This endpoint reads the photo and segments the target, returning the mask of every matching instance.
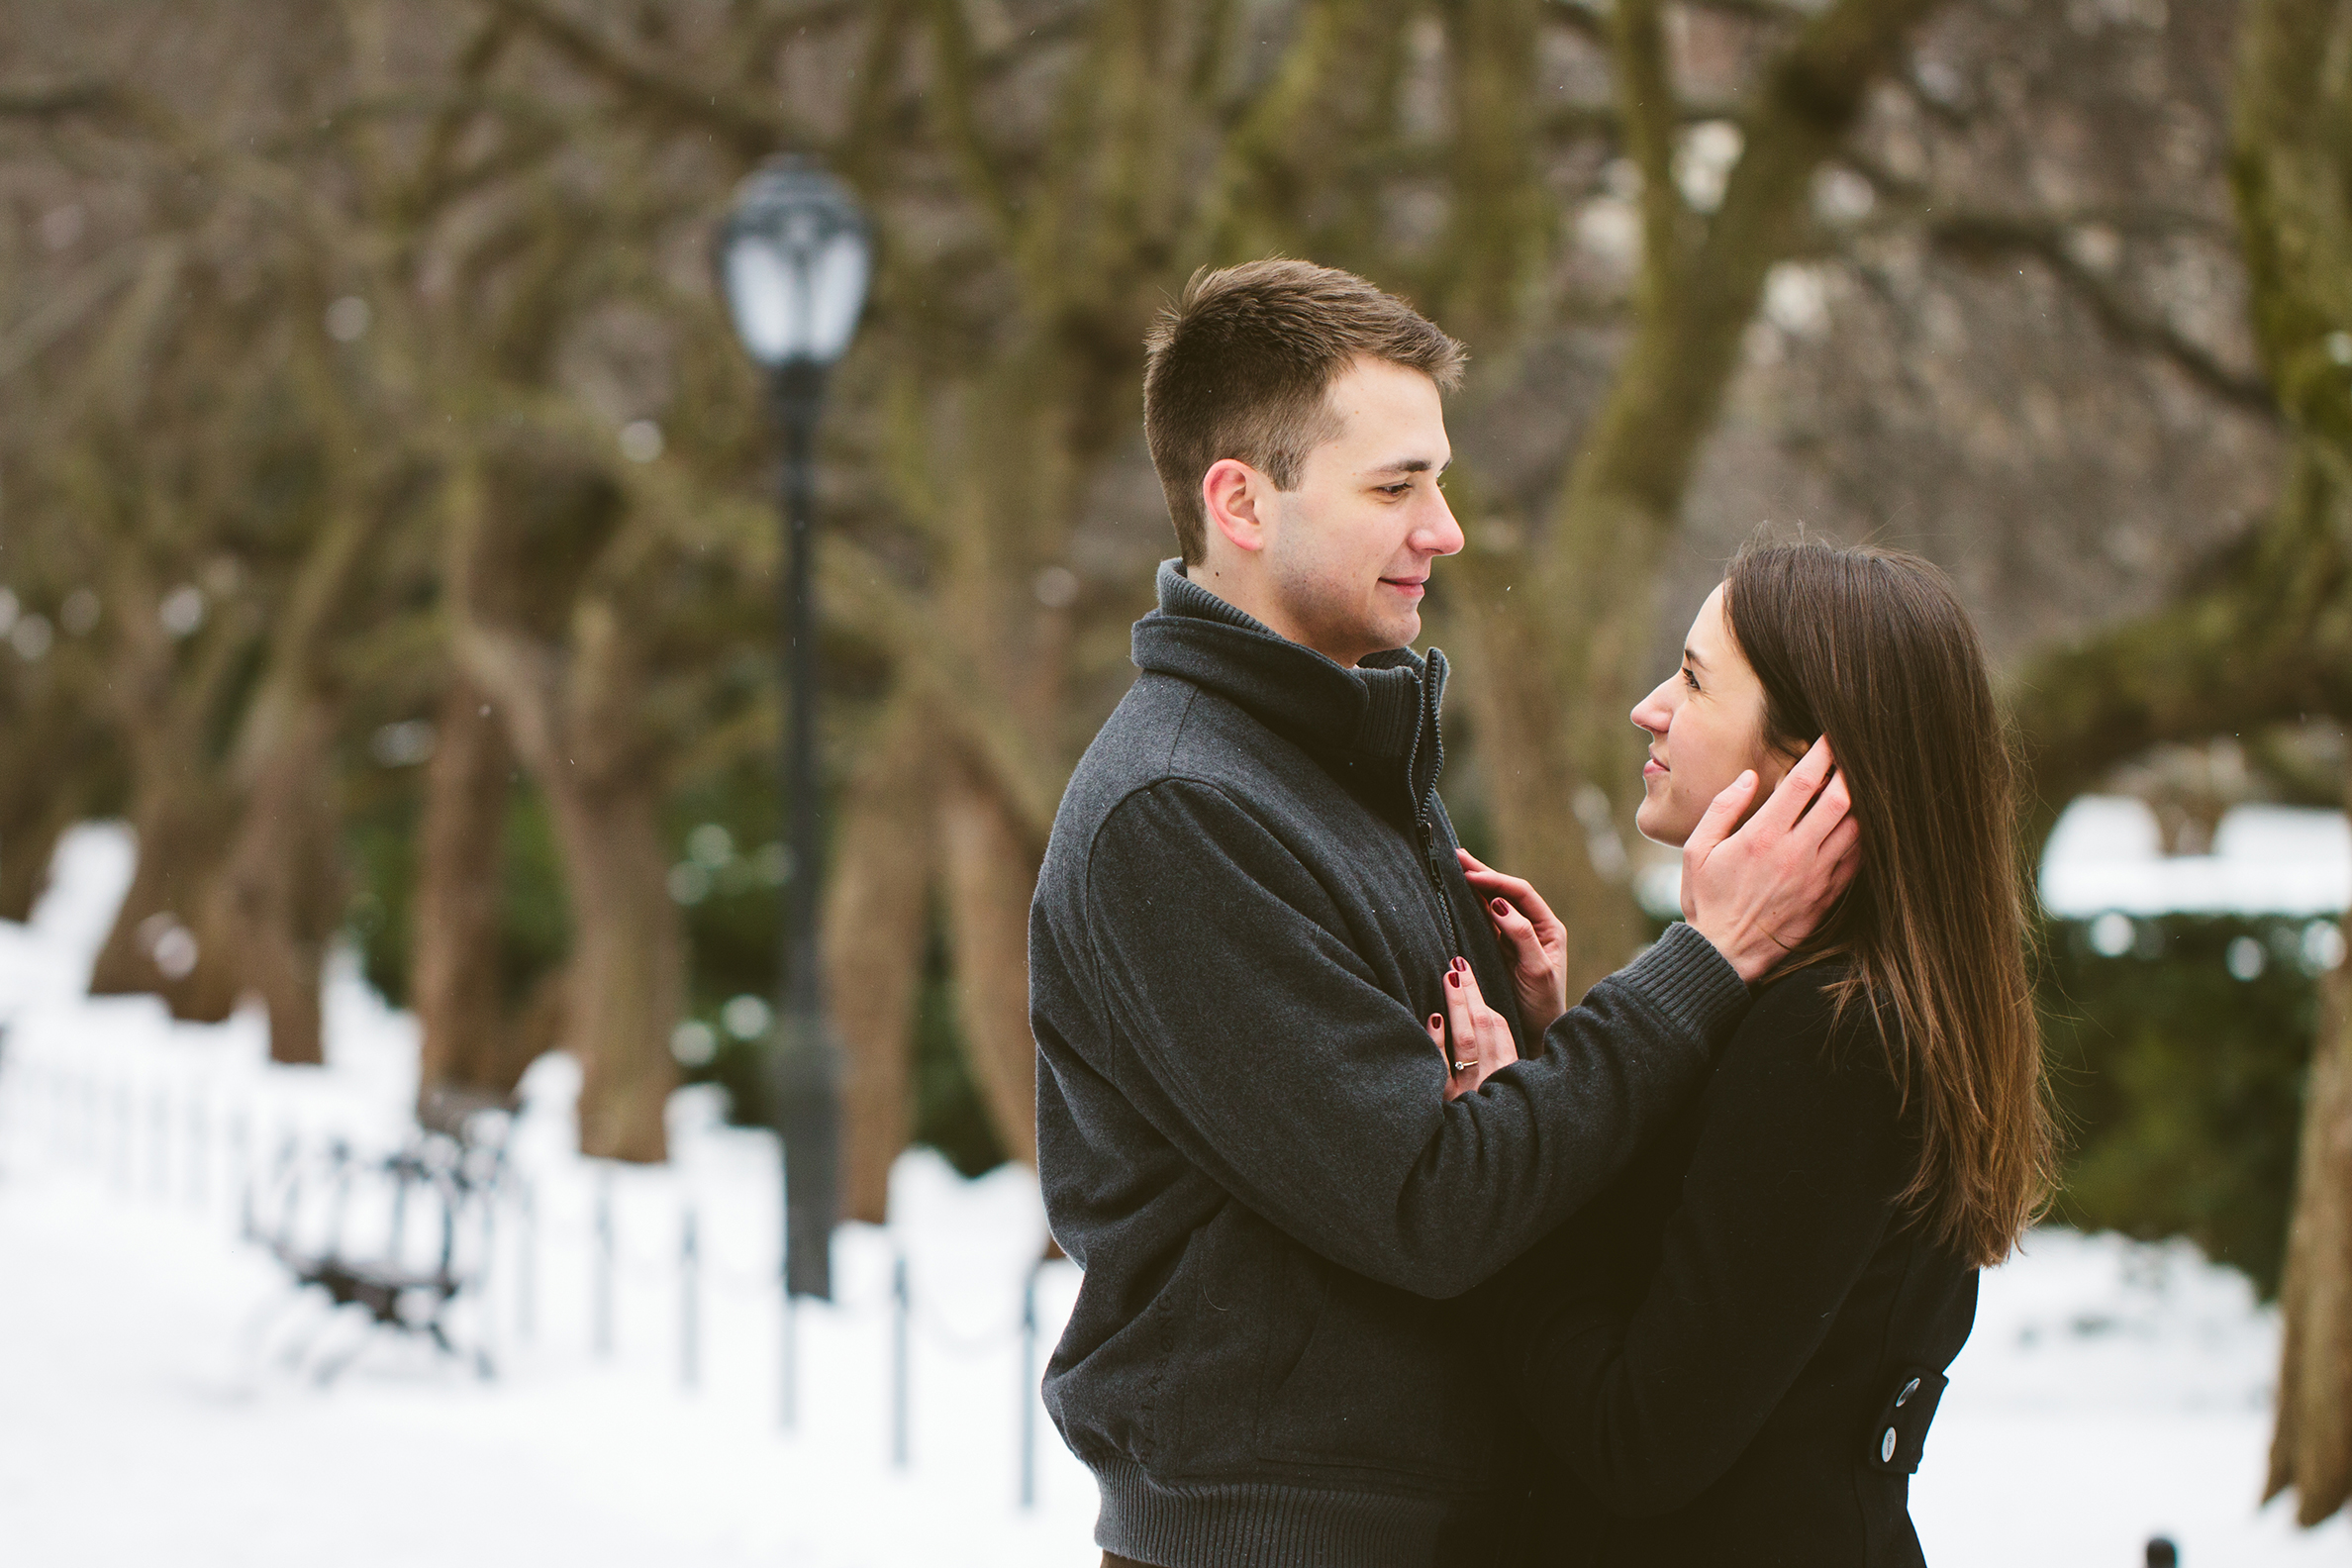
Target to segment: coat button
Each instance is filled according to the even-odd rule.
[[[1905,1385],[1896,1398],[1895,1405],[1899,1408],[1905,1405],[1908,1401],[1918,1389],[1920,1385],[1920,1379],[1914,1377]]]
[[[1898,1435],[1895,1428],[1890,1427],[1884,1432],[1880,1445],[1881,1463],[1890,1463],[1898,1445]]]

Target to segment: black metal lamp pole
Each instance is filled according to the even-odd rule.
[[[772,374],[772,399],[786,448],[782,482],[785,570],[779,607],[784,634],[780,674],[787,704],[781,771],[790,811],[790,873],[784,882],[779,1024],[773,1070],[777,1128],[783,1144],[785,1194],[784,1275],[787,1294],[830,1299],[830,1235],[838,1219],[839,1098],[837,1056],[826,1017],[818,953],[818,890],[821,847],[816,746],[817,691],[813,495],[814,437],[822,409],[826,369],[811,360],[780,365]]]
[[[814,598],[814,443],[829,369],[848,346],[864,297],[871,262],[867,223],[847,189],[809,160],[775,159],[743,181],[721,236],[717,255],[721,283],[746,350],[768,373],[772,406],[786,451],[781,484],[785,558],[779,605],[784,633],[781,666],[786,718],[781,763],[790,820],[791,863],[783,891],[780,997],[773,1060],[775,1122],[784,1149],[783,1280],[787,1305],[802,1295],[830,1299],[830,1238],[840,1209],[838,1057],[824,1005],[817,936],[821,845],[816,746],[817,678]],[[791,1420],[792,1351],[787,1313],[786,1419]]]

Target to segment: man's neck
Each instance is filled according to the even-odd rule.
[[[1205,562],[1186,565],[1184,575],[1192,583],[1252,618],[1286,639],[1323,654],[1345,668],[1356,668],[1358,660],[1354,654],[1337,652],[1317,644],[1290,621],[1272,595],[1261,591],[1262,584],[1254,575],[1217,567]]]

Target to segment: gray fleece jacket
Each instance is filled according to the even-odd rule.
[[[1467,955],[1490,1003],[1514,1012],[1503,955],[1454,859],[1455,836],[1436,794],[1444,658],[1396,649],[1352,671],[1282,637],[1188,580],[1172,561],[1159,570],[1160,607],[1133,630],[1138,679],[1083,758],[1060,805],[1031,912],[1031,1011],[1038,1043],[1038,1162],[1052,1231],[1086,1278],[1044,1381],[1048,1410],[1103,1491],[1097,1542],[1112,1552],[1169,1568],[1491,1562],[1510,1508],[1497,1491],[1510,1399],[1505,1359],[1448,1304],[1508,1263],[1596,1193],[1699,1084],[1747,1005],[1746,988],[1714,947],[1683,926],[1594,991],[1477,1092],[1445,1104],[1443,1061],[1423,1030],[1452,956]]]

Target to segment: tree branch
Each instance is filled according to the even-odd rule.
[[[780,151],[816,147],[823,140],[807,126],[729,90],[678,76],[544,0],[486,0],[498,12],[523,25],[569,62],[657,118],[702,128],[724,138],[746,162]]]
[[[1535,122],[1537,134],[1556,146],[1591,140],[1617,138],[1623,120],[1618,106],[1612,103],[1571,103],[1553,105],[1540,113]],[[1731,101],[1678,101],[1672,112],[1675,125],[1683,127],[1714,121],[1738,121],[1742,112],[1741,106]]]
[[[1644,310],[1663,311],[1682,269],[1684,228],[1690,216],[1673,178],[1673,144],[1677,115],[1669,54],[1657,0],[1617,0],[1613,17],[1619,128],[1627,152],[1641,174],[1642,254],[1640,290],[1646,298]]]
[[[1571,32],[1604,49],[1609,48],[1613,43],[1609,13],[1585,0],[1553,0],[1543,10],[1544,17],[1567,28]]]
[[[982,138],[976,105],[977,65],[961,0],[931,0],[935,92],[938,130],[965,178],[970,196],[978,204],[1006,256],[1017,261],[1022,253],[1023,227],[995,159]]]
[[[121,109],[119,89],[104,79],[50,86],[0,89],[0,118],[53,121],[83,114],[101,115]]]
[[[2041,655],[2020,669],[2010,684],[2011,705],[2033,786],[2029,841],[2038,843],[2063,807],[2108,768],[2158,742],[2200,740],[2321,713],[2352,718],[2352,630],[2337,611],[2352,575],[2337,526],[2343,498],[2324,468],[2304,452],[2274,512],[2206,568],[2180,598],[2157,612]]]
[[[1759,24],[1778,27],[1801,26],[1812,20],[1812,12],[1800,5],[1783,0],[1686,0],[1696,8],[1708,10]]]
[[[2233,405],[2268,416],[2277,413],[2272,391],[2262,379],[2233,369],[2165,321],[2133,306],[2110,282],[2078,259],[2068,245],[2066,228],[2045,221],[1979,212],[1943,218],[1926,226],[1927,238],[1936,247],[1959,256],[2027,255],[2039,260],[2087,306],[2109,337],[2122,345],[2160,354],[2212,394]]]

